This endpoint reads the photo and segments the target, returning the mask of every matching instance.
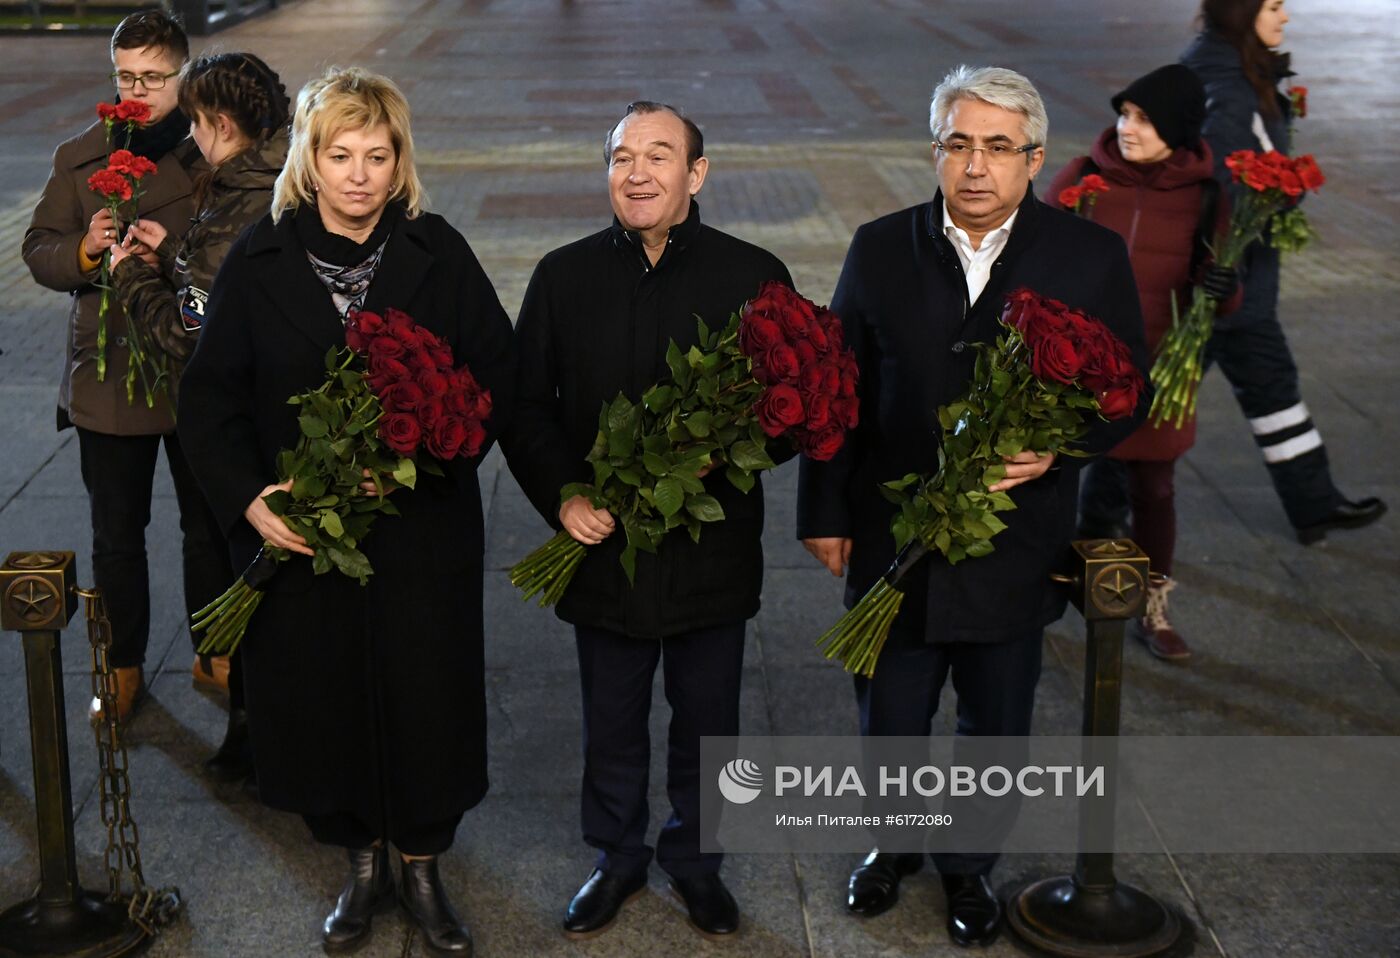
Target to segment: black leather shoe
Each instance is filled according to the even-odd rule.
[[[942,875],[942,880],[948,901],[948,933],[955,944],[962,946],[987,946],[996,939],[1002,919],[1002,906],[984,875]]]
[[[228,715],[228,722],[224,739],[216,753],[204,763],[204,767],[211,776],[223,782],[239,782],[253,775],[252,751],[246,709],[231,708]]]
[[[373,915],[392,908],[394,887],[389,865],[387,848],[382,846],[348,850],[350,875],[332,911],[322,923],[322,947],[329,954],[340,954],[354,950],[364,943],[369,934]]]
[[[917,872],[922,868],[923,856],[917,853],[882,853],[877,849],[872,851],[852,873],[848,883],[847,910],[864,917],[873,917],[886,911],[898,901],[898,886],[903,877]]]
[[[399,900],[405,914],[418,928],[429,951],[441,955],[471,955],[473,944],[469,930],[457,915],[448,900],[440,879],[437,857],[407,860],[402,861]]]
[[[636,898],[645,890],[647,881],[645,869],[632,876],[616,876],[596,868],[568,905],[564,921],[564,929],[567,935],[577,939],[588,938],[604,932],[613,922],[623,906]]]
[[[688,909],[691,924],[705,936],[722,936],[731,934],[737,930],[739,922],[739,911],[736,901],[716,873],[692,877],[671,877],[671,885],[674,892]]]
[[[1369,497],[1359,501],[1343,500],[1330,514],[1318,522],[1295,529],[1299,540],[1303,545],[1312,544],[1325,538],[1327,532],[1331,530],[1360,528],[1377,520],[1387,511],[1387,505],[1377,497]]]

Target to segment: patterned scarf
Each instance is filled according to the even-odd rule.
[[[357,310],[361,308],[387,243],[387,236],[368,258],[362,262],[351,266],[338,266],[320,259],[308,251],[307,256],[317,276],[329,291],[333,302],[343,322],[351,310]]]

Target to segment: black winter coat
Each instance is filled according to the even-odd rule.
[[[1287,155],[1291,149],[1289,121],[1292,109],[1287,97],[1277,93],[1278,113],[1271,117],[1260,115],[1258,94],[1245,75],[1239,51],[1224,38],[1208,31],[1199,35],[1181,56],[1181,62],[1196,73],[1204,85],[1207,97],[1206,115],[1201,134],[1212,150],[1215,160],[1215,176],[1222,186],[1231,190],[1232,200],[1237,203],[1244,187],[1233,187],[1231,175],[1223,163],[1230,154],[1239,150],[1263,150],[1264,146],[1255,132],[1256,115],[1273,148]],[[1246,252],[1242,265],[1244,299],[1239,309],[1216,320],[1216,328],[1226,329],[1269,318],[1276,314],[1280,279],[1280,252],[1262,242],[1255,242]],[[1279,77],[1289,75],[1285,67]]]
[[[850,537],[853,541],[845,600],[852,606],[889,567],[896,554],[889,523],[896,509],[879,493],[878,484],[912,473],[931,474],[938,466],[938,407],[963,395],[972,377],[975,351],[966,344],[995,340],[1006,293],[1022,287],[1062,301],[1104,321],[1131,349],[1135,364],[1146,374],[1149,364],[1134,278],[1122,238],[1101,226],[1043,205],[1028,191],[1006,244],[977,303],[969,303],[965,276],[956,252],[942,231],[942,197],[862,225],[853,238],[832,303],[861,366],[861,420],[844,447],[828,464],[802,458],[798,494],[798,537]],[[1063,455],[1046,475],[1010,490],[1017,510],[999,515],[1009,527],[994,539],[995,552],[954,566],[935,553],[915,569],[928,585],[909,588],[899,618],[909,628],[920,622],[929,642],[996,642],[1020,637],[1062,616],[1067,596],[1047,576],[1065,563],[1075,523],[1079,460]],[[1081,447],[1102,454],[1126,437],[1145,416],[1151,397],[1146,390],[1134,417],[1110,423],[1097,419]]]
[[[534,507],[557,530],[562,485],[593,479],[586,457],[597,436],[600,410],[621,392],[633,401],[669,372],[663,356],[671,339],[684,349],[697,342],[696,316],[713,328],[723,325],[768,279],[792,284],[785,265],[769,252],[702,224],[694,201],[686,221],[672,229],[666,250],[653,268],[636,237],[618,224],[547,254],[537,267],[526,292],[516,330],[520,359],[517,416],[502,442],[509,466]],[[556,611],[567,622],[651,639],[751,618],[758,612],[763,566],[761,542],[764,508],[761,482],[748,494],[739,493],[718,470],[704,480],[708,491],[721,502],[726,519],[705,526],[698,545],[682,532],[668,535],[655,555],[638,554],[635,585],[630,586],[618,560],[625,540],[620,530],[589,551]]]
[[[487,789],[482,609],[483,523],[475,460],[455,459],[440,479],[420,473],[418,488],[390,493],[402,515],[380,517],[362,545],[375,571],[365,588],[337,572],[314,576],[308,558],[292,557],[277,572],[237,654],[245,656],[247,698],[261,797],[271,807],[306,813],[347,811],[388,834],[398,825],[446,821],[478,803]],[[286,398],[323,383],[325,354],[345,342],[343,326],[325,285],[314,275],[292,217],[319,214],[305,207],[276,224],[266,215],[234,243],[211,290],[201,335],[182,382],[178,426],[184,451],[231,544],[235,567],[244,568],[261,543],[242,511],[275,476],[275,455],[298,441],[297,409]],[[509,418],[515,365],[510,322],[466,241],[439,215],[397,220],[367,294],[366,310],[398,307],[451,344],[456,365],[465,362],[493,397],[492,434]]]

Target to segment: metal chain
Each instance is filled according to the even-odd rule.
[[[101,817],[108,833],[104,861],[108,877],[108,901],[127,902],[129,916],[150,938],[177,917],[184,904],[175,885],[152,890],[145,883],[141,860],[139,831],[130,811],[130,789],[128,756],[118,719],[116,676],[110,665],[111,627],[101,589],[76,589],[84,600],[92,657],[91,686],[94,700],[100,704],[100,711],[93,721],[98,756]],[[122,872],[130,875],[131,891],[129,895],[123,893]]]

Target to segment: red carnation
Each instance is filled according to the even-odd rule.
[[[766,390],[760,397],[755,406],[755,413],[762,429],[769,437],[775,437],[784,433],[787,429],[801,424],[805,416],[802,400],[797,390],[790,385],[779,383]]]
[[[120,149],[113,152],[109,158],[108,169],[112,170],[138,180],[144,176],[157,171],[157,165],[146,157],[139,156],[126,149]]]
[[[403,456],[408,456],[414,453],[420,441],[422,433],[419,423],[414,416],[404,413],[388,413],[380,421],[379,435],[390,449]]]
[[[1073,208],[1078,205],[1083,195],[1083,191],[1081,187],[1074,185],[1063,189],[1058,196],[1059,201],[1062,206],[1069,208]]]
[[[119,199],[124,202],[132,199],[133,189],[130,180],[119,172],[109,169],[103,169],[92,174],[87,181],[90,189],[109,199]]]
[[[114,115],[116,120],[136,125],[143,125],[150,121],[151,115],[151,108],[146,102],[139,100],[124,100],[117,105]]]
[[[118,116],[118,105],[104,102],[97,105],[97,113],[100,119],[105,123],[110,123],[116,120]]]

